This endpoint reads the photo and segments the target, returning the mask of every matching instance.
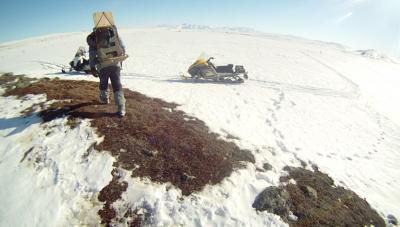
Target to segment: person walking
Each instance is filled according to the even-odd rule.
[[[94,18],[95,26],[92,33],[89,34],[87,38],[87,43],[89,46],[89,63],[93,76],[99,77],[100,81],[99,88],[99,101],[103,104],[109,104],[108,82],[110,79],[114,96],[114,101],[117,107],[117,110],[116,114],[120,117],[125,116],[126,112],[125,104],[126,102],[124,95],[120,78],[121,65],[124,60],[128,57],[125,53],[125,48],[119,36],[111,13],[109,12],[94,13]]]

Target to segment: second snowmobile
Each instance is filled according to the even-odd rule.
[[[88,58],[87,59],[86,53],[87,53],[84,47],[80,46],[78,49],[73,60],[69,63],[70,66],[69,71],[70,73],[73,69],[74,70],[78,72],[85,72],[86,74],[90,74],[91,71]],[[65,73],[66,73],[67,70],[64,68],[62,68],[62,72]]]
[[[190,77],[185,77],[186,80],[190,78],[198,80],[199,79],[210,80],[220,82],[232,82],[243,83],[244,79],[248,79],[248,74],[242,65],[236,65],[230,64],[222,66],[216,66],[210,61],[214,59],[213,57],[208,57],[208,59],[204,53],[189,67],[188,72],[190,75]]]

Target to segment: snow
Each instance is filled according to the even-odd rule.
[[[111,181],[110,172],[112,168],[113,159],[108,153],[100,153],[93,150],[85,155],[92,144],[101,141],[89,126],[89,122],[85,121],[74,130],[65,125],[66,119],[56,120],[41,126],[39,117],[35,115],[25,118],[19,116],[19,112],[29,106],[45,100],[44,95],[38,96],[29,96],[22,102],[12,97],[1,98],[0,103],[1,127],[0,146],[0,177],[1,181],[0,196],[2,205],[0,209],[0,226],[61,226],[84,225],[95,225],[100,222],[96,211],[102,207],[97,200],[97,192]]]
[[[194,225],[199,226],[286,226],[286,224],[282,223],[277,216],[265,212],[261,213],[255,212],[251,206],[254,200],[253,195],[263,189],[265,184],[262,179],[259,183],[254,183],[254,179],[264,177],[266,181],[270,181],[268,174],[257,176],[253,168],[252,175],[249,175],[247,170],[236,171],[229,179],[223,181],[219,186],[207,187],[201,192],[188,197],[182,197],[180,192],[168,184],[161,185],[157,184],[153,184],[148,180],[132,179],[127,172],[121,171],[125,177],[123,179],[129,183],[127,193],[123,193],[123,198],[113,205],[118,208],[122,214],[126,211],[127,207],[145,207],[144,213],[148,212],[152,213],[151,219],[145,223],[149,226],[190,226]],[[239,204],[244,204],[241,206],[236,206]]]
[[[299,166],[301,161],[317,164],[320,169],[331,176],[337,184],[349,188],[365,199],[385,218],[390,213],[400,218],[400,154],[400,109],[396,102],[400,97],[400,64],[382,59],[366,58],[333,44],[268,34],[166,29],[167,28],[122,30],[121,34],[130,56],[123,66],[122,82],[124,86],[150,96],[178,103],[183,111],[204,121],[212,131],[225,136],[229,133],[241,140],[234,140],[240,147],[250,149],[255,157],[256,163],[236,171],[221,183],[183,198],[179,190],[168,184],[155,184],[146,179],[131,178],[129,173],[120,169],[129,185],[127,190],[114,205],[121,215],[130,206],[141,207],[150,214],[149,226],[285,226],[278,216],[264,212],[256,212],[251,206],[256,196],[266,187],[278,184],[284,165]],[[91,151],[88,156],[84,155],[92,143],[100,141],[87,120],[74,129],[65,126],[66,120],[61,119],[42,125],[36,115],[26,118],[20,117],[19,111],[43,100],[44,96],[32,96],[22,102],[12,97],[0,97],[0,199],[3,205],[0,209],[0,226],[38,225],[43,226],[63,226],[98,223],[97,209],[102,206],[97,200],[97,192],[110,181],[113,158],[106,152]],[[58,73],[59,69],[46,67],[39,62],[66,63],[71,60],[77,47],[85,45],[86,33],[71,33],[41,37],[0,45],[0,71],[22,73],[35,77],[59,77],[63,79],[97,79],[82,74],[64,75]],[[215,57],[215,64],[243,64],[249,73],[250,79],[239,85],[207,83],[192,83],[181,80],[179,76],[204,51]],[[263,172],[257,171],[266,161],[274,167],[271,171]],[[20,162],[25,152],[34,147],[25,160]],[[39,162],[27,161],[28,157]]]
[[[375,59],[384,60],[390,62],[392,62],[396,63],[396,60],[391,58],[384,54],[374,49],[368,49],[366,50],[356,50],[355,53],[368,58]]]

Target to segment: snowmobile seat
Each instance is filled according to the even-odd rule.
[[[219,73],[234,73],[233,68],[233,64],[229,64],[227,65],[221,66],[217,66],[216,68],[216,72]]]

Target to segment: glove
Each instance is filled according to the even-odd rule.
[[[97,71],[96,68],[92,67],[91,69],[91,73],[94,77],[98,77],[99,76]]]

